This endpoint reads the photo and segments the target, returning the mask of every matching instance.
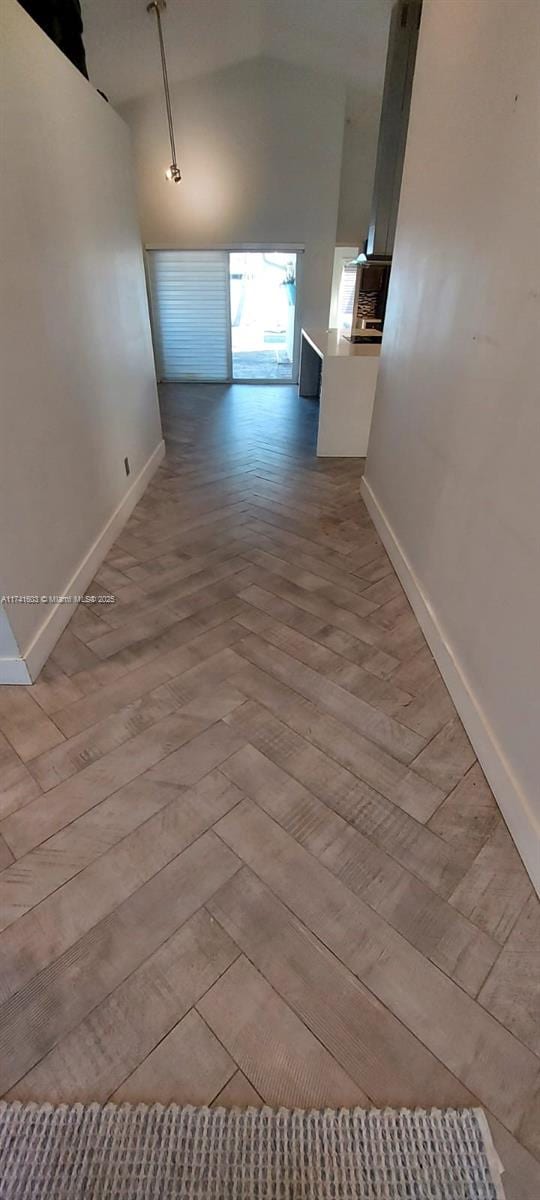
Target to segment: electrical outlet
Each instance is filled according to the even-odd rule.
[[[126,456],[124,459],[124,464],[126,476],[130,476],[130,466],[128,457]]]

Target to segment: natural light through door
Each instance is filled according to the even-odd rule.
[[[239,251],[230,253],[232,373],[235,380],[274,380],[291,381],[293,374],[296,295],[296,277],[297,257],[295,252],[271,252]]]

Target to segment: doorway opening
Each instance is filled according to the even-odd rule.
[[[162,382],[229,382],[292,383],[296,377],[296,307],[298,250],[149,250],[147,254],[153,333],[158,378]]]
[[[229,254],[231,311],[232,376],[234,380],[280,380],[291,383],[293,376],[296,300],[296,253],[274,252],[237,251]]]

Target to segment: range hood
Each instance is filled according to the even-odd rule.
[[[390,262],[393,249],[401,183],[422,4],[422,0],[397,0],[392,9],[386,65],[370,223],[364,254],[359,255],[358,262]]]
[[[353,342],[380,341],[382,337],[401,184],[420,20],[423,0],[397,0],[392,9],[371,211],[370,225],[364,248],[348,267],[357,267],[352,307],[342,327],[344,336]]]

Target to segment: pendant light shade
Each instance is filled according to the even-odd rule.
[[[162,13],[166,7],[166,0],[152,0],[147,5],[147,12],[154,13],[156,17],[160,49],[164,90],[171,154],[171,163],[165,172],[165,179],[177,183],[182,179],[180,168],[177,163],[172,112],[168,79],[162,24]]]

